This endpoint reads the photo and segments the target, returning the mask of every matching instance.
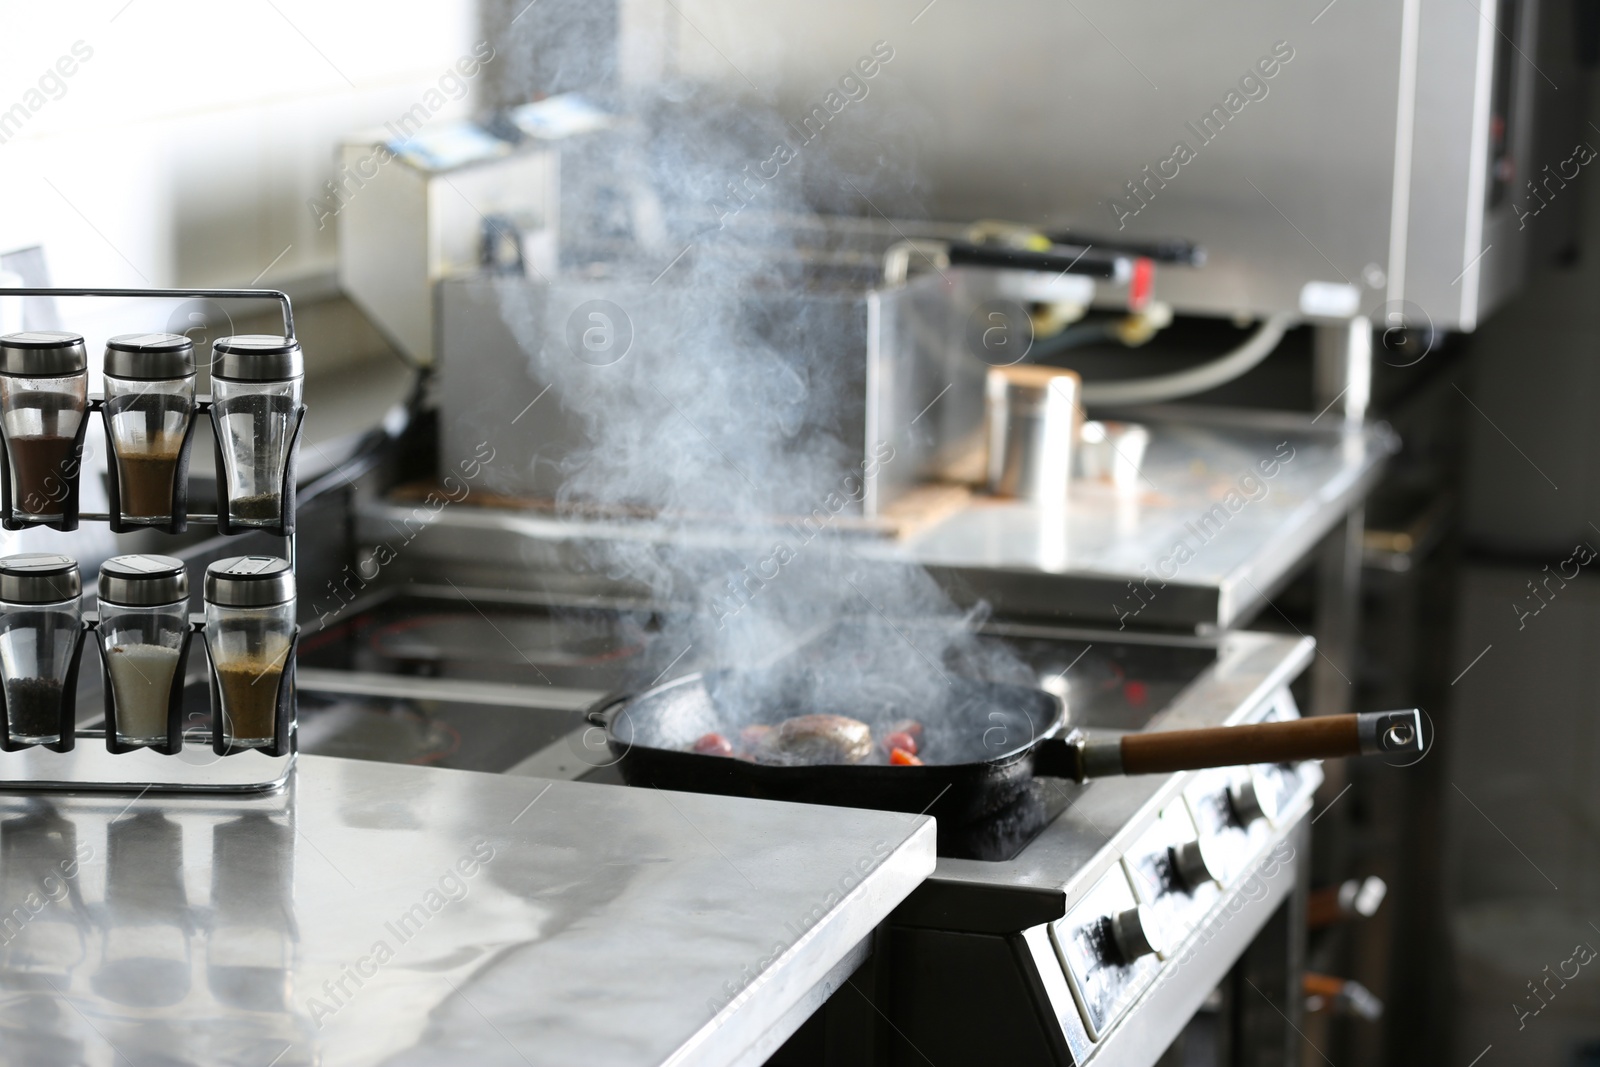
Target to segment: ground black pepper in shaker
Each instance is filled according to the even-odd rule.
[[[14,744],[53,744],[61,739],[61,712],[65,685],[82,627],[80,574],[75,559],[60,554],[23,554],[0,558],[0,674],[6,698],[6,726]]]

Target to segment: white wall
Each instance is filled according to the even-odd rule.
[[[468,0],[228,0],[108,0],[68,4],[0,0],[0,213],[0,251],[43,242],[55,283],[90,286],[277,285],[332,275],[336,252],[332,221],[320,230],[307,203],[332,176],[335,146],[344,135],[393,120],[417,103],[476,41],[475,4]],[[59,82],[51,72],[76,46],[90,57]],[[72,326],[89,333],[108,310],[72,310]],[[433,121],[469,112],[471,95],[442,107]],[[39,105],[18,128],[16,105]],[[113,328],[129,328],[124,310]]]

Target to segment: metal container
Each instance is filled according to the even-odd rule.
[[[181,559],[158,555],[126,555],[111,558],[101,565],[98,593],[100,620],[97,631],[108,680],[107,695],[110,722],[114,722],[118,742],[136,747],[167,743],[172,690],[189,631],[187,566]]]
[[[1043,505],[1064,504],[1073,468],[1073,455],[1080,416],[1081,378],[1071,370],[1035,365],[1015,365],[989,369],[985,390],[986,408],[985,437],[987,444],[987,488],[992,494],[1023,499]]]
[[[81,631],[81,578],[76,560],[61,554],[23,554],[0,558],[0,680],[4,687],[6,723],[12,742],[20,744],[55,744],[61,740],[62,708]]]
[[[266,748],[275,745],[280,685],[285,681],[295,630],[295,577],[287,561],[272,556],[243,556],[221,559],[207,567],[204,586],[206,639],[221,707],[226,748]]]
[[[182,453],[195,410],[195,371],[193,343],[186,337],[171,333],[118,335],[107,342],[104,367],[105,415],[115,460],[121,517],[143,524],[169,522],[173,514]]]
[[[11,482],[12,517],[34,521],[54,521],[64,518],[65,505],[77,484],[81,425],[87,408],[87,363],[83,337],[79,334],[53,331],[33,331],[0,336],[0,425],[3,429]]]
[[[1124,422],[1091,420],[1082,423],[1079,431],[1076,458],[1076,475],[1086,480],[1107,483],[1119,492],[1131,492],[1136,490],[1141,476],[1143,460],[1150,441],[1150,431],[1143,425]]]

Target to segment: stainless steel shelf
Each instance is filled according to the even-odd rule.
[[[1151,439],[1138,492],[1119,495],[1107,487],[1076,482],[1065,514],[1053,524],[1029,505],[976,497],[965,507],[901,539],[853,533],[850,548],[858,558],[927,567],[960,600],[986,599],[999,613],[1143,628],[1231,629],[1246,624],[1293,575],[1314,548],[1372,488],[1399,442],[1381,422],[1348,431],[1333,417],[1159,406],[1120,414],[1150,426]],[[421,581],[449,572],[462,585],[488,575],[497,589],[522,576],[544,591],[563,591],[581,573],[584,593],[595,593],[600,579],[587,564],[601,543],[671,541],[681,553],[770,548],[780,523],[686,522],[567,517],[541,512],[458,505],[435,509],[368,499],[358,503],[357,538],[368,543],[405,538],[404,566]]]
[[[1248,622],[1285,583],[1311,551],[1374,486],[1399,442],[1387,425],[1376,423],[1348,432],[1336,421],[1292,414],[1158,407],[1121,413],[1150,427],[1151,439],[1137,493],[1122,494],[1077,482],[1063,519],[1054,525],[1033,506],[999,501],[984,501],[957,513],[897,546],[898,553],[927,567],[948,584],[986,598],[1001,611],[1126,625],[1230,629]]]

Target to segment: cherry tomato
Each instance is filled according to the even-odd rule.
[[[907,732],[893,732],[886,735],[884,739],[885,746],[891,749],[900,749],[914,755],[918,752],[918,745],[916,739]]]
[[[720,756],[732,756],[734,752],[733,747],[726,737],[716,732],[710,732],[701,737],[692,745],[692,751],[701,754]]]
[[[896,747],[891,749],[889,757],[889,764],[899,766],[920,766],[924,765],[922,760],[912,753],[901,748]]]
[[[923,731],[923,726],[920,722],[910,719],[903,719],[890,724],[888,733],[903,733],[915,738],[921,738]]]

